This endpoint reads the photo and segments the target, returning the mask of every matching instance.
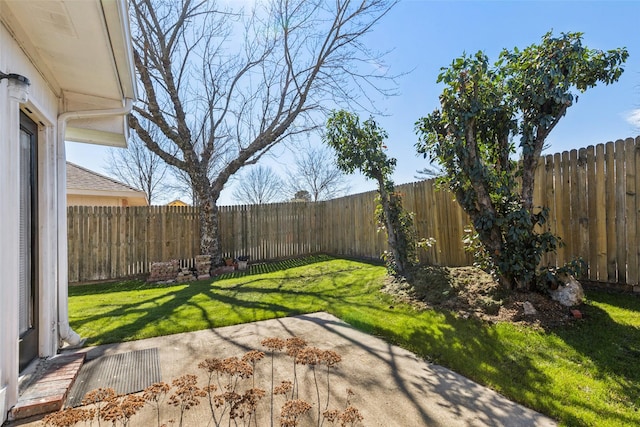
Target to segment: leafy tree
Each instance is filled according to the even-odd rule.
[[[384,151],[386,147],[383,142],[387,137],[387,133],[371,117],[361,124],[358,116],[343,110],[332,113],[328,120],[324,137],[324,141],[337,152],[337,166],[346,173],[352,173],[359,169],[365,177],[375,180],[378,184],[379,206],[377,211],[378,221],[386,228],[390,253],[385,255],[387,261],[387,265],[391,272],[401,275],[406,275],[411,264],[416,260],[416,239],[412,216],[402,208],[402,199],[400,194],[394,191],[394,184],[390,177],[396,165],[396,159],[388,157]]]
[[[353,1],[297,0],[276,0],[258,2],[251,13],[220,10],[214,1],[191,0],[175,1],[149,0],[131,0],[131,9],[135,67],[139,78],[142,96],[129,117],[129,125],[153,152],[171,166],[183,172],[187,186],[194,190],[194,201],[200,208],[200,253],[211,254],[216,262],[221,261],[218,200],[223,189],[233,175],[246,165],[254,164],[276,144],[321,126],[319,112],[326,103],[361,104],[363,80],[384,92],[383,83],[391,80],[379,70],[365,67],[371,60],[381,60],[363,45],[360,41],[396,2],[392,0]],[[149,122],[164,135],[162,139],[155,139],[142,122]]]
[[[288,185],[294,192],[301,190],[307,191],[310,195],[313,201],[325,200],[341,196],[346,193],[348,186],[345,174],[335,164],[332,158],[334,154],[325,145],[318,147],[309,147],[295,155],[295,161],[289,174]]]
[[[536,271],[544,253],[556,250],[560,240],[549,232],[537,232],[536,227],[545,224],[549,209],[532,206],[535,172],[546,138],[578,97],[574,91],[583,92],[601,82],[607,84],[617,81],[623,71],[622,66],[629,54],[624,48],[604,52],[583,47],[581,33],[567,33],[555,38],[548,32],[539,44],[534,44],[523,50],[503,50],[496,64],[491,65],[482,51],[472,56],[463,55],[442,71],[437,81],[446,85],[440,97],[441,107],[415,124],[420,139],[416,146],[419,152],[441,164],[446,174],[440,181],[452,190],[461,206],[469,214],[486,255],[490,259],[500,281],[506,289],[532,289],[535,285]],[[520,159],[515,162],[512,157],[516,151],[514,139],[518,141]]]
[[[247,204],[260,204],[280,201],[284,184],[280,177],[276,174],[269,167],[259,166],[251,169],[240,178],[238,183],[233,192],[233,197],[238,201]]]

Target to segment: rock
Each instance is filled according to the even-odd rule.
[[[211,266],[211,255],[197,255],[195,258],[195,267],[197,271],[197,276],[200,277],[210,274]]]
[[[179,269],[179,271],[177,275],[176,281],[181,283],[193,281],[197,279],[197,277],[194,273],[191,268],[184,267]]]
[[[178,260],[172,260],[168,262],[155,262],[151,264],[150,275],[147,280],[149,282],[163,282],[172,283],[169,281],[175,281],[179,271],[179,264]]]
[[[523,304],[524,314],[528,316],[534,315],[537,314],[537,310],[536,310],[531,302],[527,301],[526,300]]]
[[[584,298],[584,292],[581,284],[572,276],[568,275],[560,278],[563,283],[555,290],[550,291],[551,297],[554,300],[567,307],[575,306],[581,304]]]

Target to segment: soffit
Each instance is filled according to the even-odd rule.
[[[74,93],[91,96],[96,99],[105,98],[105,108],[112,108],[114,100],[121,104],[123,98],[134,98],[135,90],[130,53],[130,38],[125,0],[3,0],[1,13],[2,18],[11,29],[25,52],[56,93],[62,98]]]

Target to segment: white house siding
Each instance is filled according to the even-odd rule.
[[[21,74],[29,79],[28,100],[16,99],[17,92],[12,88],[14,84],[5,79],[0,82],[0,192],[3,202],[0,206],[0,269],[2,271],[0,309],[0,423],[6,419],[7,411],[17,402],[18,384],[18,308],[19,237],[18,233],[20,221],[19,207],[19,112],[23,109],[38,126],[38,186],[39,250],[37,258],[38,265],[39,321],[39,357],[53,356],[57,350],[56,294],[58,271],[57,249],[59,240],[57,218],[58,208],[57,185],[59,172],[57,154],[60,148],[56,140],[56,118],[58,114],[58,98],[32,64],[4,25],[0,24],[0,72]]]
[[[19,343],[20,219],[20,111],[24,112],[37,125],[38,145],[37,184],[38,188],[37,225],[36,233],[38,254],[34,254],[37,270],[36,284],[38,296],[38,356],[48,357],[56,354],[61,338],[74,345],[82,341],[68,326],[67,295],[66,176],[65,139],[98,144],[126,146],[126,123],[124,117],[130,110],[136,95],[126,0],[65,0],[38,2],[0,0],[0,72],[19,74],[29,79],[28,94],[15,83],[6,79],[0,80],[0,194],[3,202],[0,206],[0,337],[0,424],[6,419],[7,411],[17,402],[19,367]]]

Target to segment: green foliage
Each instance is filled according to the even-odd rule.
[[[629,55],[624,48],[604,52],[583,47],[580,33],[566,33],[557,38],[547,33],[540,44],[534,44],[523,50],[503,50],[497,63],[491,65],[486,55],[480,52],[458,58],[438,76],[438,82],[446,85],[440,97],[441,107],[415,123],[419,141],[416,145],[418,152],[441,165],[446,175],[439,178],[439,184],[447,186],[470,217],[483,250],[474,251],[496,270],[497,276],[506,288],[531,289],[535,283],[536,270],[544,253],[557,250],[561,240],[545,229],[548,212],[544,207],[533,207],[533,192],[536,167],[546,138],[578,97],[573,92],[582,92],[600,82],[607,84],[615,82],[623,71],[621,66]],[[520,154],[520,161],[512,159],[515,154]],[[517,152],[513,139],[519,139]]]
[[[341,110],[331,114],[328,120],[324,137],[324,141],[335,150],[337,157],[337,165],[344,173],[352,173],[359,169],[365,177],[378,181],[384,181],[387,190],[392,191],[394,185],[389,179],[396,165],[396,159],[388,157],[384,151],[386,147],[383,142],[388,136],[385,130],[379,127],[372,117],[360,124],[360,120],[357,115]]]
[[[388,157],[384,151],[386,147],[383,142],[387,137],[387,133],[371,117],[361,124],[357,115],[344,111],[338,111],[332,113],[328,120],[324,137],[324,141],[336,151],[338,168],[347,173],[352,173],[357,170],[361,171],[367,178],[376,180],[378,184],[378,194],[376,212],[376,216],[381,228],[386,230],[391,251],[385,251],[382,256],[390,273],[396,275],[405,275],[408,267],[417,261],[417,241],[416,232],[413,222],[413,215],[402,208],[402,198],[400,194],[394,191],[394,184],[390,177],[396,164],[396,159]]]
[[[419,246],[416,229],[414,223],[414,214],[405,210],[402,205],[402,195],[398,192],[394,192],[389,193],[389,211],[388,213],[390,222],[394,224],[397,236],[397,242],[396,242],[398,257],[404,260],[406,265],[413,265],[417,264],[418,260],[417,250]],[[386,251],[381,255],[388,269],[391,274],[400,274],[399,267],[394,255],[392,251]],[[384,225],[386,222],[384,211],[379,194],[376,199],[377,204],[375,214],[381,229],[386,229]]]

